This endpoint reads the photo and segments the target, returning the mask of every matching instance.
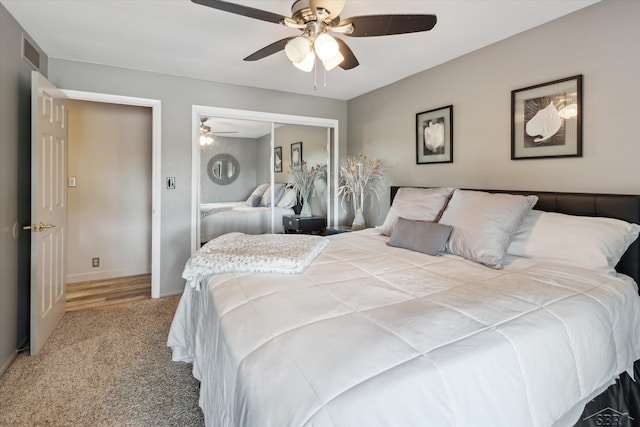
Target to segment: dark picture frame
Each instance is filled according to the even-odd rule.
[[[303,162],[302,147],[302,141],[291,144],[291,170],[301,170]]]
[[[582,157],[582,93],[583,75],[577,75],[511,91],[511,160],[550,158]]]
[[[278,147],[274,147],[274,172],[278,173],[283,171],[283,167],[282,166],[283,162],[282,155],[282,148],[283,147],[279,146]]]
[[[447,163],[453,163],[453,105],[442,107],[422,112],[416,114],[416,164]]]

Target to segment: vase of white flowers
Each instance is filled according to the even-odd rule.
[[[366,201],[374,198],[379,201],[378,189],[386,184],[385,172],[382,166],[382,162],[375,159],[369,159],[361,153],[356,157],[348,157],[340,163],[340,184],[338,191],[342,198],[342,202],[348,202],[352,203],[354,216],[354,220],[352,224],[352,230],[358,230],[366,227],[366,222],[364,216],[364,207]]]
[[[321,168],[320,166],[310,167],[303,160],[302,164],[298,170],[289,170],[288,184],[297,191],[299,203],[302,203],[302,208],[300,212],[301,217],[312,217],[310,199],[314,189],[314,182]]]

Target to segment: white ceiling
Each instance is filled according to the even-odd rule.
[[[184,0],[0,0],[5,6],[50,57],[89,62],[234,84],[347,100],[470,52],[592,4],[599,0],[347,0],[341,17],[393,13],[428,13],[437,15],[438,24],[430,32],[371,38],[357,38],[343,37],[359,60],[361,66],[349,71],[336,68],[326,74],[327,90],[323,89],[324,72],[318,72],[318,90],[314,91],[314,73],[305,73],[293,67],[282,52],[256,62],[244,62],[243,58],[271,43],[300,32],[282,26],[215,10]],[[289,16],[292,0],[234,0],[241,4]]]
[[[245,138],[256,139],[271,133],[271,122],[244,120],[226,118],[208,117],[203,124],[209,126],[212,132],[222,137],[235,138]],[[275,124],[276,128],[283,125]]]

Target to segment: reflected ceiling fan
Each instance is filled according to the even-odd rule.
[[[217,135],[228,134],[235,134],[239,132],[237,131],[216,132],[212,131],[211,127],[205,124],[208,119],[209,118],[203,117],[199,120],[201,120],[199,141],[201,146],[207,146],[213,143],[214,141],[213,137]]]
[[[245,61],[255,61],[267,57],[284,49],[287,56],[297,68],[309,72],[313,69],[317,58],[324,66],[327,71],[339,65],[344,71],[357,67],[359,63],[354,54],[344,41],[329,34],[334,33],[352,37],[371,37],[429,31],[435,26],[437,19],[435,15],[425,14],[393,14],[360,16],[343,19],[339,16],[347,0],[295,0],[291,8],[291,17],[286,16],[226,1],[214,0],[192,0],[192,2],[219,10],[285,26],[303,31],[301,36],[284,38],[271,44],[244,58]]]

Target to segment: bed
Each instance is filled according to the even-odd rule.
[[[259,206],[249,206],[243,201],[240,202],[203,203],[200,208],[201,216],[200,226],[201,234],[201,243],[204,243],[214,238],[230,232],[240,232],[248,234],[257,234],[272,233],[271,223],[272,223],[271,207]],[[282,217],[295,214],[294,209],[290,207],[285,208],[279,207],[274,207],[274,233],[284,233]]]
[[[618,387],[629,395],[635,362],[640,358],[640,300],[637,283],[640,272],[640,252],[636,229],[628,223],[640,223],[640,195],[617,195],[519,192],[518,204],[536,205],[523,210],[500,260],[483,247],[465,254],[471,243],[456,249],[460,240],[479,237],[461,225],[459,217],[473,211],[472,222],[483,217],[481,209],[468,209],[476,192],[452,189],[439,209],[419,199],[403,200],[417,212],[433,211],[431,221],[437,218],[438,231],[425,224],[432,236],[445,229],[450,233],[436,256],[405,248],[424,240],[394,238],[424,220],[412,217],[394,198],[399,187],[393,187],[391,214],[398,216],[389,237],[381,234],[385,227],[331,236],[328,247],[299,275],[238,272],[210,275],[199,288],[187,284],[168,336],[174,359],[193,363],[193,375],[201,382],[200,401],[207,425],[225,426],[340,425],[439,425],[544,426],[602,422],[603,414],[628,423],[635,413],[618,411],[619,406],[585,407],[592,399]],[[547,234],[535,241],[543,217],[562,241],[563,227],[576,216],[620,218],[636,234],[615,257],[607,246],[605,260],[588,254],[588,267],[581,264],[588,249],[578,246],[566,256],[571,262],[553,260]],[[597,223],[580,237],[587,239],[599,231]],[[493,217],[488,219],[499,227],[510,221]],[[631,402],[638,400],[637,384]],[[613,233],[604,227],[604,238]]]
[[[200,203],[200,233],[201,245],[212,239],[227,233],[239,232],[253,235],[271,233],[284,233],[282,216],[293,215],[301,209],[297,202],[297,192],[283,183],[274,183],[273,192],[269,183],[264,183],[257,186],[245,201],[206,203]],[[273,206],[273,221],[274,226],[272,230],[272,204]]]

